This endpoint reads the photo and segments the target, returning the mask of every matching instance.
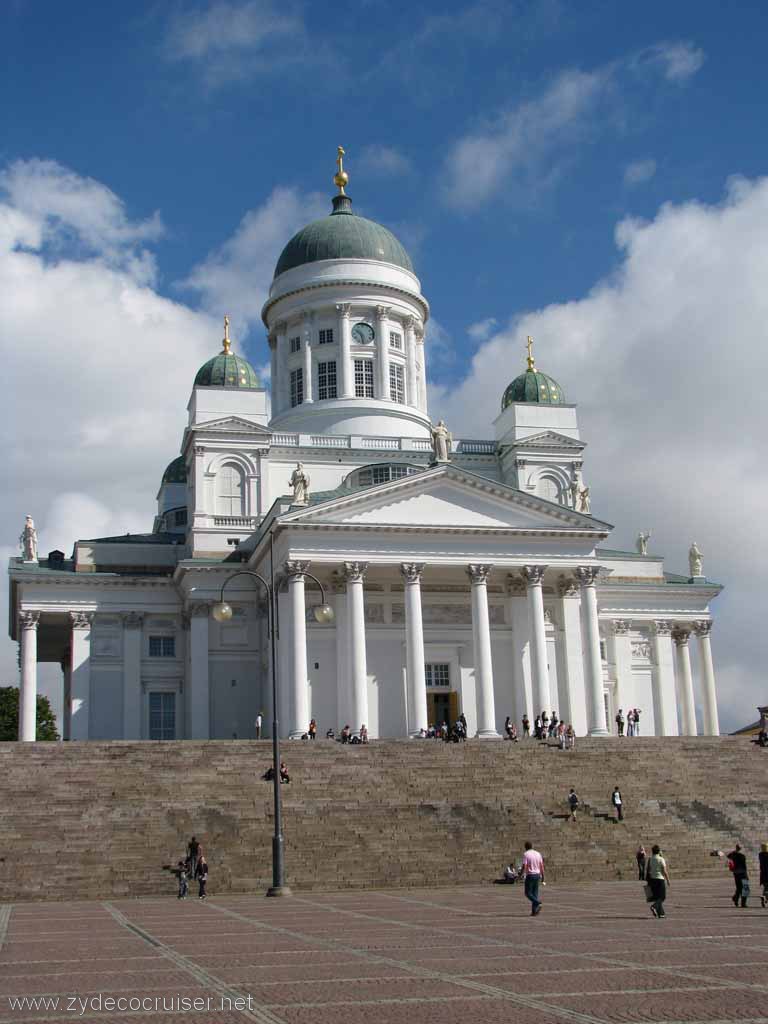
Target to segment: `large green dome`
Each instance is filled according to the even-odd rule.
[[[333,212],[328,216],[312,222],[303,228],[287,243],[280,256],[275,269],[275,278],[286,271],[305,264],[328,259],[369,259],[393,264],[413,273],[414,269],[407,251],[394,235],[381,225],[352,213],[350,197],[338,194],[333,200]]]
[[[179,456],[172,461],[167,467],[162,478],[162,483],[187,483],[187,470],[184,457]]]
[[[198,372],[195,378],[194,386],[202,386],[249,389],[259,389],[261,385],[258,375],[249,362],[229,351],[220,353],[205,363]]]
[[[552,378],[534,367],[528,369],[513,380],[504,392],[501,405],[503,410],[513,403],[522,402],[555,405],[566,404],[565,396],[559,384]]]

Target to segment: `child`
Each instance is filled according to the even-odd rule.
[[[179,886],[178,893],[178,898],[183,899],[187,897],[188,891],[188,882],[187,869],[184,861],[179,860],[177,868],[175,873],[177,874]]]

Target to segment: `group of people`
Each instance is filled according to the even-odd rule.
[[[429,724],[427,728],[420,728],[418,738],[425,739],[434,739],[457,743],[466,741],[467,737],[467,722],[463,712],[451,726],[445,719],[440,725]]]
[[[556,738],[561,749],[575,749],[576,734],[572,725],[558,718],[557,711],[552,710],[551,715],[542,710],[540,714],[535,717],[533,728],[533,737],[540,741]],[[516,742],[519,736],[515,724],[508,715],[505,722],[506,738]],[[531,723],[528,715],[524,714],[521,721],[523,739],[531,738]]]
[[[190,880],[197,880],[199,888],[198,896],[201,901],[207,899],[208,864],[201,846],[196,837],[192,836],[187,846],[186,857],[179,860],[175,871],[178,881],[178,900],[187,898]]]
[[[285,761],[281,760],[279,767],[279,775],[281,784],[289,784],[291,780]],[[267,781],[273,781],[275,778],[274,766],[270,765],[262,776],[262,780]]]
[[[615,718],[618,736],[623,737],[625,734],[625,723],[626,725],[626,736],[631,737],[636,737],[640,735],[640,725],[641,711],[637,708],[633,708],[628,711],[625,718],[623,709],[619,708]]]
[[[624,821],[624,804],[621,792],[617,784],[614,789],[611,795],[611,803],[616,814],[616,821]],[[576,821],[576,812],[581,803],[580,799],[574,788],[571,787],[567,796],[568,816],[569,820]]]
[[[747,858],[740,845],[736,843],[734,849],[726,855],[728,868],[732,873],[735,889],[731,898],[736,908],[747,908],[750,894],[749,876]],[[768,843],[763,843],[758,855],[759,873],[759,883],[762,888],[762,892],[760,896],[761,905],[764,909],[768,904]]]

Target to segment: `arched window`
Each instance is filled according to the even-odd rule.
[[[537,495],[543,499],[562,504],[562,490],[559,482],[552,476],[547,475],[539,478],[536,488]]]
[[[216,475],[216,514],[224,516],[244,516],[246,512],[243,474],[240,468],[232,464],[226,464],[221,466]]]

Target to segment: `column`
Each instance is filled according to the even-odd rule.
[[[534,717],[544,710],[549,715],[552,710],[549,675],[542,588],[542,581],[546,565],[528,565],[523,568],[523,576],[526,581],[530,623],[531,627],[531,652],[534,712]]]
[[[122,615],[123,621],[123,739],[141,740],[141,721],[142,701],[141,678],[141,655],[143,615],[134,611]]]
[[[560,601],[560,618],[563,625],[561,640],[561,655],[563,686],[564,692],[561,696],[561,704],[564,695],[566,712],[561,714],[573,727],[577,735],[581,736],[586,734],[588,730],[586,709],[587,705],[585,692],[584,663],[579,595],[579,589],[576,581],[562,576],[559,581],[558,590]]]
[[[189,606],[190,623],[189,640],[190,645],[189,702],[190,739],[210,739],[210,733],[209,625],[210,604],[206,602],[191,602]]]
[[[697,736],[697,731],[692,673],[689,647],[688,643],[691,631],[691,627],[687,624],[676,625],[673,631],[672,636],[676,646],[677,664],[677,685],[681,722],[681,735]]]
[[[276,337],[275,341],[277,376],[277,380],[273,387],[273,406],[272,415],[275,415],[276,409],[281,412],[289,407],[290,401],[289,391],[290,385],[289,373],[287,367],[288,356],[287,347],[287,338],[288,326],[286,321],[280,321],[275,325]]]
[[[715,681],[711,647],[711,620],[700,620],[693,623],[694,631],[698,637],[702,679],[703,725],[703,734],[716,736],[720,734]]]
[[[471,582],[471,599],[473,642],[477,711],[477,737],[483,739],[500,738],[496,728],[491,640],[487,593],[487,580],[493,566],[489,564],[469,564],[466,570]]]
[[[406,664],[408,707],[408,730],[412,737],[418,736],[421,730],[428,727],[427,711],[424,647],[420,583],[424,567],[424,563],[402,563],[400,568],[404,581],[404,594],[406,629]]]
[[[306,311],[303,315],[302,341],[303,361],[304,395],[304,404],[313,403],[312,350],[312,334],[313,314]]]
[[[289,686],[291,698],[291,707],[289,723],[289,737],[300,738],[307,730],[310,718],[309,705],[306,634],[306,615],[304,575],[311,564],[307,561],[286,561],[285,566],[288,582],[288,599],[290,623],[290,666]]]
[[[351,681],[351,691],[350,718],[353,731],[358,731],[362,724],[368,724],[368,686],[365,629],[363,579],[369,564],[357,562],[345,562],[343,570],[346,586],[349,670]]]
[[[37,663],[37,634],[40,615],[39,611],[21,611],[19,615],[21,654],[21,673],[19,695],[18,740],[23,741],[36,741]]]
[[[518,729],[521,729],[521,721],[524,713],[533,721],[534,713],[533,709],[529,614],[525,583],[519,577],[509,574],[507,578],[507,586],[509,618],[512,628],[513,660],[512,669],[515,708],[514,712]]]
[[[420,411],[427,414],[427,384],[424,341],[424,329],[419,327],[416,332],[416,358],[417,380],[417,404]]]
[[[339,360],[340,398],[354,398],[354,377],[351,354],[351,326],[350,322],[351,304],[347,303],[335,304],[338,317],[339,352]]]
[[[655,620],[652,625],[651,633],[653,649],[652,686],[654,709],[655,733],[661,736],[678,735],[677,716],[677,707],[672,636],[673,624],[668,620]]]
[[[581,590],[582,624],[586,683],[588,733],[592,736],[604,736],[608,734],[606,722],[599,629],[596,588],[595,583],[600,571],[599,567],[591,566],[580,566],[575,571]]]
[[[93,613],[69,612],[72,627],[71,638],[71,717],[70,736],[71,740],[87,740],[89,736],[90,694],[90,644]]]
[[[279,373],[278,366],[277,339],[275,331],[268,332],[267,338],[270,351],[270,393],[271,415],[276,416],[278,409],[278,375]]]
[[[406,379],[406,388],[407,404],[412,407],[417,407],[418,401],[416,367],[416,350],[415,341],[416,321],[415,317],[407,317],[404,322],[405,332]]]
[[[628,707],[636,707],[632,683],[632,656],[630,634],[631,623],[626,620],[617,619],[610,622],[609,629],[609,660],[614,666],[616,681],[616,711],[623,709],[625,717]],[[614,733],[614,723],[608,722],[608,733]]]
[[[390,392],[389,369],[390,364],[389,355],[389,335],[390,325],[388,319],[391,307],[385,306],[376,306],[376,312],[377,330],[376,330],[379,376],[379,385],[377,391],[379,398],[386,400],[390,399]]]
[[[69,646],[65,650],[62,661],[62,667],[64,675],[63,701],[62,718],[62,739],[68,742],[71,738],[71,650]]]
[[[343,728],[347,721],[346,716],[351,705],[351,687],[349,675],[349,661],[348,657],[349,645],[347,622],[347,615],[348,607],[345,582],[341,573],[335,571],[332,577],[333,603],[335,614],[334,622],[336,637],[336,668],[337,678],[336,711],[331,723],[335,727]]]

